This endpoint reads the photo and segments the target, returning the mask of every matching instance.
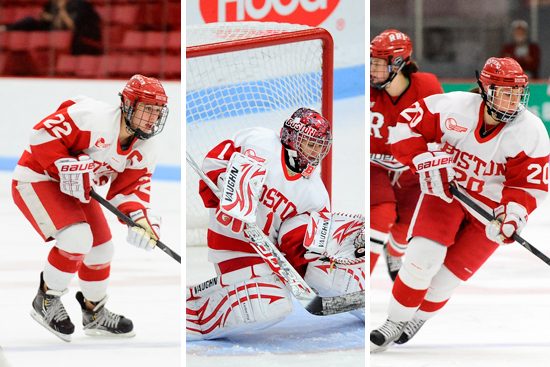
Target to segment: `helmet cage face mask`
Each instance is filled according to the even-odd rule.
[[[378,90],[384,90],[394,79],[404,67],[410,59],[404,60],[402,56],[398,56],[398,57],[394,59],[393,63],[391,62],[392,56],[390,56],[386,59],[381,59],[386,61],[386,70],[389,76],[382,82],[374,82],[373,76],[376,76],[379,81],[380,78],[378,74],[383,74],[375,71],[373,74],[373,58],[371,55],[370,64],[371,70],[370,81],[370,85],[374,88]]]
[[[325,156],[329,153],[332,142],[329,122],[323,117],[315,111],[305,108],[301,108],[293,114],[291,118],[286,120],[281,131],[281,141],[290,154],[296,169],[305,177],[309,177]]]
[[[518,116],[526,110],[530,94],[529,87],[509,87],[495,86],[494,84],[487,87],[482,93],[489,113],[495,120],[507,123],[514,121]]]
[[[476,75],[483,99],[490,115],[497,121],[508,123],[512,122],[522,113],[526,110],[530,94],[529,88],[527,85],[527,77],[519,65],[515,60],[508,58],[496,59],[498,58],[490,58],[486,63],[480,75],[476,70]]]
[[[149,104],[142,102],[137,98],[132,102],[128,99],[124,99],[124,95],[120,94],[122,98],[123,104],[122,109],[127,130],[140,140],[145,140],[159,134],[163,130],[169,111],[168,107],[157,104]],[[157,115],[158,117],[150,129],[142,130],[146,126],[151,123],[149,121],[151,114]],[[143,111],[140,118],[136,117],[135,111]],[[156,107],[160,106],[160,110]]]

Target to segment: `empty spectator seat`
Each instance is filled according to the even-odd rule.
[[[146,76],[151,77],[159,78],[163,70],[163,66],[162,59],[159,55],[154,56],[150,55],[147,55],[142,58],[142,62],[140,70],[142,74]]]
[[[84,78],[97,78],[102,77],[104,73],[103,66],[103,56],[87,55],[80,55],[78,57],[75,74],[77,77]]]
[[[166,79],[181,79],[181,55],[168,55],[166,58],[165,69],[164,73]]]
[[[167,35],[163,32],[155,31],[148,31],[150,32],[145,32],[143,44],[142,49],[146,52],[153,55],[157,55],[162,51],[166,50],[167,39]]]
[[[172,31],[168,33],[167,38],[167,52],[168,52],[172,54],[177,55],[181,54],[181,45],[182,41],[181,36],[181,31]]]
[[[128,53],[134,53],[139,51],[143,47],[145,38],[145,33],[138,31],[127,31],[124,35],[123,41],[118,48],[119,50]]]
[[[75,76],[78,62],[78,56],[69,55],[67,54],[63,54],[58,57],[56,64],[56,73],[55,71],[56,76]]]

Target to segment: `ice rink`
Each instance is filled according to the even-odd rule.
[[[550,267],[518,243],[501,246],[474,276],[460,286],[442,310],[425,324],[416,336],[405,345],[395,345],[384,352],[370,355],[370,367],[514,367],[518,366],[543,367],[550,365],[550,335],[548,331],[550,324]],[[387,316],[386,312],[392,284],[386,269],[385,261],[381,256],[372,274],[370,292],[370,330],[381,326]],[[537,249],[550,256],[550,200],[532,214],[521,236]],[[446,220],[439,217],[433,220]]]
[[[186,343],[186,367],[233,366],[254,365],[255,367],[288,366],[305,366],[328,367],[336,364],[344,366],[365,366],[365,330],[363,322],[348,314],[320,318],[309,314],[295,301],[295,311],[282,322],[266,330],[216,341]],[[334,101],[333,190],[332,202],[333,210],[350,213],[365,213],[365,100],[363,96]],[[216,276],[212,265],[206,261],[206,247],[188,247],[186,251],[186,285],[193,285]],[[188,174],[195,174],[188,169]]]
[[[52,243],[44,243],[14,204],[11,197],[11,172],[0,171],[0,222],[2,226],[2,241],[0,261],[0,343],[12,367],[49,366],[63,367],[122,366],[142,367],[159,366],[174,367],[181,366],[181,267],[176,261],[159,249],[147,252],[126,243],[126,226],[121,224],[112,213],[106,212],[115,244],[115,256],[112,262],[110,286],[108,292],[110,297],[106,305],[108,309],[132,319],[137,336],[133,338],[94,338],[85,335],[82,328],[80,307],[74,297],[79,287],[75,278],[69,287],[69,293],[63,296],[62,300],[76,328],[70,343],[62,341],[33,320],[30,315],[31,303],[36,294],[39,282],[39,277]],[[152,180],[152,206],[161,213],[163,219],[162,242],[181,255],[181,185],[179,181],[158,181]],[[104,196],[105,192],[98,190]]]

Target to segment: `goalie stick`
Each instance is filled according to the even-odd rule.
[[[450,184],[450,191],[457,199],[461,201],[489,221],[497,220],[491,213],[486,211],[477,204],[463,193],[459,191],[455,184]],[[515,232],[512,237],[513,239],[548,265],[550,265],[550,258],[534,247]]]
[[[313,315],[322,316],[332,315],[361,309],[365,307],[365,290],[333,297],[321,297],[315,294],[313,290],[290,264],[276,247],[261,230],[255,223],[246,223],[247,229],[243,230],[249,238],[251,244],[255,250],[278,276],[282,279],[294,296],[307,311]],[[196,163],[192,157],[186,151],[186,160],[193,169],[208,186],[219,199],[221,193],[219,189],[202,170]]]
[[[114,214],[121,220],[129,226],[133,227],[137,226],[138,227],[142,227],[136,223],[101,196],[93,190],[90,190],[90,196]],[[167,254],[181,264],[181,256],[173,251],[159,240],[157,240],[156,245],[158,247]]]

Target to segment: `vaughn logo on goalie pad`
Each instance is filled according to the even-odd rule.
[[[226,172],[228,173],[224,185],[220,205],[221,210],[228,215],[247,223],[255,223],[256,219],[256,213],[261,191],[266,178],[267,170],[258,162],[240,153],[235,152],[230,159],[228,167]]]
[[[233,196],[235,193],[235,188],[237,175],[239,171],[235,168],[233,167],[230,172],[228,177],[226,186],[226,190],[224,190],[224,196],[225,200],[229,202],[233,202],[234,201]]]

